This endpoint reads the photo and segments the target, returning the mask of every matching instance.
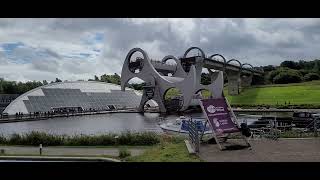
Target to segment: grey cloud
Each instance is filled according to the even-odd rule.
[[[55,74],[68,76],[62,79],[88,76],[96,74],[99,75],[106,73],[121,72],[122,64],[127,53],[130,49],[141,45],[148,53],[151,58],[161,58],[167,55],[181,56],[188,47],[197,46],[201,48],[209,55],[216,53],[222,54],[229,59],[234,58],[256,65],[278,64],[282,61],[287,59],[298,60],[301,58],[308,58],[319,57],[320,53],[320,19],[236,19],[185,19],[173,20],[169,19],[147,20],[145,23],[140,20],[112,19],[21,19],[0,20],[0,33],[6,33],[13,29],[20,38],[28,37],[38,40],[42,50],[48,55],[47,59],[42,59],[29,52],[30,49],[17,50],[14,53],[24,58],[30,56],[34,59],[31,63],[33,68],[38,71],[47,71]],[[72,59],[70,60],[64,59],[64,55],[74,53],[74,48],[81,47],[85,50],[89,47],[82,41],[89,33],[93,34],[99,32],[104,34],[104,46],[101,50],[100,56],[95,59],[86,60]],[[41,46],[41,41],[45,41],[45,46]],[[60,45],[64,52],[59,52]]]
[[[60,57],[59,53],[53,51],[53,50],[47,48],[45,49],[44,50],[44,51],[46,54],[58,59],[61,59],[61,55]]]
[[[34,59],[32,62],[32,67],[37,70],[51,72],[57,73],[60,67],[60,65],[58,61],[54,59],[45,59],[47,60],[41,59]]]

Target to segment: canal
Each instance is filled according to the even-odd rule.
[[[0,124],[0,134],[7,136],[14,133],[22,134],[27,133],[33,131],[45,132],[51,134],[57,134],[74,135],[78,134],[95,135],[109,133],[117,133],[127,131],[137,132],[148,131],[158,132],[161,133],[162,131],[159,125],[159,118],[160,114],[156,113],[146,113],[142,114],[138,113],[111,113],[109,114],[103,114],[80,116],[51,118],[51,119],[35,121],[26,121],[22,122],[4,123]],[[257,120],[257,118],[238,115],[238,120],[240,123],[246,120],[248,124],[249,124]],[[168,115],[164,117],[166,121],[173,121],[179,117],[178,115]],[[186,114],[186,116],[197,117],[203,117],[202,113],[195,113],[191,114]]]

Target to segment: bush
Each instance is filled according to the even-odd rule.
[[[0,155],[5,155],[6,151],[5,153],[5,149],[0,149]]]
[[[118,139],[118,144],[121,145],[151,145],[156,144],[160,142],[160,138],[159,137],[156,133],[150,132],[145,132],[135,133],[125,132],[120,135]]]
[[[40,144],[47,146],[52,145],[50,146],[62,145],[64,142],[64,136],[59,135],[55,135],[47,134],[43,132],[32,132],[28,134],[27,133],[24,137],[23,135],[23,141],[30,145],[34,145],[36,146]]]
[[[299,72],[302,73],[300,74],[304,76],[309,73],[309,71],[304,69],[300,69]]]
[[[0,135],[0,144],[7,144],[7,139],[2,135]]]
[[[309,73],[305,75],[304,78],[305,81],[319,80],[320,78],[319,74],[315,73]]]
[[[14,145],[18,145],[23,144],[22,141],[23,143],[21,135],[17,134],[12,134],[8,141],[8,144]]]
[[[283,84],[294,83],[301,82],[303,77],[300,71],[292,69],[285,67],[281,67],[273,71],[269,72],[268,77],[267,75],[267,79],[270,83],[271,82],[278,84]]]
[[[129,152],[127,149],[120,149],[119,153],[119,157],[121,158],[125,158],[129,156],[131,156],[130,150]]]
[[[120,145],[152,145],[156,144],[160,142],[160,137],[156,133],[150,132],[133,133],[129,132],[123,133],[119,135],[114,134],[94,135],[93,136],[89,135],[77,135],[73,136],[57,135],[48,134],[41,132],[32,132],[24,135],[16,134],[12,134],[7,140],[4,136],[0,136],[0,144],[21,145],[30,145],[37,146],[41,144],[45,146],[55,146],[59,145],[76,146],[97,146]],[[118,136],[118,138],[114,137]]]
[[[302,75],[298,72],[300,71],[292,70],[286,70],[288,71],[283,71],[278,74],[273,78],[273,82],[276,84],[283,84],[294,83],[298,83],[302,81]]]

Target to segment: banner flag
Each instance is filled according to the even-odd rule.
[[[209,122],[211,126],[218,136],[225,133],[229,133],[238,132],[240,131],[236,124],[232,121],[231,117],[228,110],[228,106],[224,97],[223,98],[207,99],[200,100],[202,107]]]

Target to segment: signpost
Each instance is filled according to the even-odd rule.
[[[236,119],[236,117],[232,110],[230,105],[225,97],[221,97],[223,98],[218,98],[206,99],[200,100],[201,107],[212,129],[213,135],[218,145],[221,150],[223,149],[218,139],[219,136],[227,135],[233,133],[241,133],[240,128],[239,130],[240,127]],[[251,146],[250,145],[247,139],[244,135],[240,134],[246,142],[248,146],[249,147]]]

